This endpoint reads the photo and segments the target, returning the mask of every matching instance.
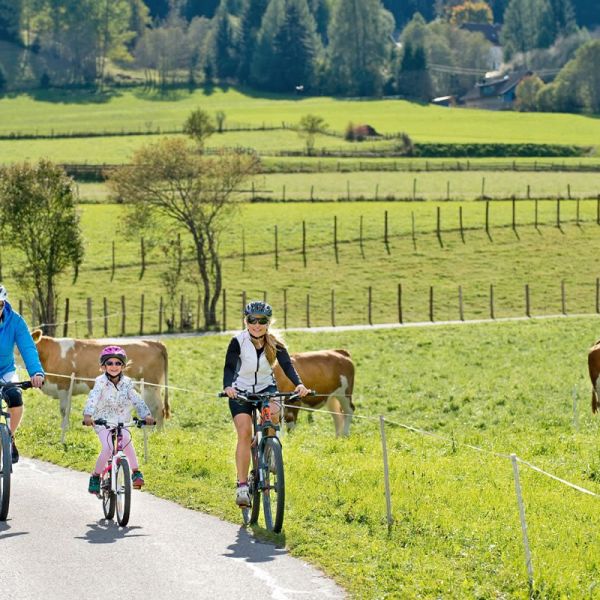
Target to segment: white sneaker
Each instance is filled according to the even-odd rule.
[[[236,490],[236,496],[235,500],[237,505],[241,507],[248,507],[251,505],[250,500],[249,489],[248,485],[244,484],[238,486]]]

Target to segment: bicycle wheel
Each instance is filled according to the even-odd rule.
[[[116,482],[116,514],[118,524],[123,527],[126,526],[129,520],[130,510],[132,484],[129,464],[126,459],[121,459],[117,465]]]
[[[1,471],[0,476],[0,521],[6,520],[9,511],[10,495],[11,473],[12,469],[11,448],[11,438],[6,424],[0,424],[0,467]]]
[[[260,498],[259,483],[260,483],[258,467],[258,453],[255,445],[252,448],[252,469],[249,478],[249,486],[252,504],[248,517],[248,524],[253,525],[257,523],[260,511]]]
[[[277,533],[281,531],[283,523],[284,514],[285,490],[284,473],[282,451],[281,446],[277,438],[267,438],[264,442],[262,456],[262,460],[260,466],[263,474],[262,501],[266,528],[270,531]]]
[[[106,519],[113,519],[115,512],[116,498],[114,493],[111,488],[111,470],[105,470],[101,478],[101,488],[102,502],[104,515]]]

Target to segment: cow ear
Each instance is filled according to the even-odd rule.
[[[38,344],[42,337],[43,333],[41,329],[35,329],[31,334],[32,337],[35,344]]]

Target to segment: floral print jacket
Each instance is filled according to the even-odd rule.
[[[95,419],[105,419],[112,422],[130,422],[132,409],[135,407],[139,419],[143,419],[151,414],[150,410],[139,394],[135,391],[133,381],[124,374],[116,384],[112,383],[105,373],[96,378],[94,386],[89,395],[83,411],[83,415],[90,415]]]

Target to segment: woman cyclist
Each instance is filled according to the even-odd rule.
[[[251,456],[252,420],[252,406],[235,401],[238,392],[244,393],[277,392],[272,366],[277,361],[286,375],[295,386],[295,392],[302,397],[309,393],[297,374],[283,341],[268,330],[273,311],[270,305],[261,301],[251,301],[246,306],[244,311],[246,328],[231,339],[226,354],[223,379],[223,388],[229,399],[229,407],[237,433],[236,462],[237,477],[236,502],[239,506],[250,506],[250,500],[247,480]],[[272,403],[272,422],[279,422],[279,404]]]
[[[84,425],[93,425],[94,419],[104,419],[110,422],[118,422],[125,423],[131,421],[131,410],[135,407],[138,417],[145,420],[146,424],[151,425],[155,422],[147,405],[135,390],[133,382],[130,378],[124,375],[123,370],[127,364],[127,357],[125,352],[120,346],[107,346],[101,352],[99,359],[100,366],[103,374],[96,378],[94,386],[89,395],[83,411],[84,419]],[[96,426],[95,430],[100,440],[102,447],[89,481],[88,491],[94,495],[100,492],[100,474],[112,455],[112,434],[110,429],[102,426]],[[123,438],[124,450],[132,470],[132,486],[138,489],[144,485],[143,475],[139,469],[138,462],[130,432],[123,428]]]
[[[33,387],[40,388],[44,380],[44,373],[34,341],[24,320],[18,313],[13,310],[8,300],[8,295],[5,287],[0,284],[0,381],[4,383],[13,381],[16,374],[14,355],[14,349],[16,345],[22,357],[30,377]],[[20,388],[9,388],[6,393],[9,414],[12,439],[11,455],[13,464],[19,461],[19,453],[14,440],[14,436],[23,415],[23,404]]]

